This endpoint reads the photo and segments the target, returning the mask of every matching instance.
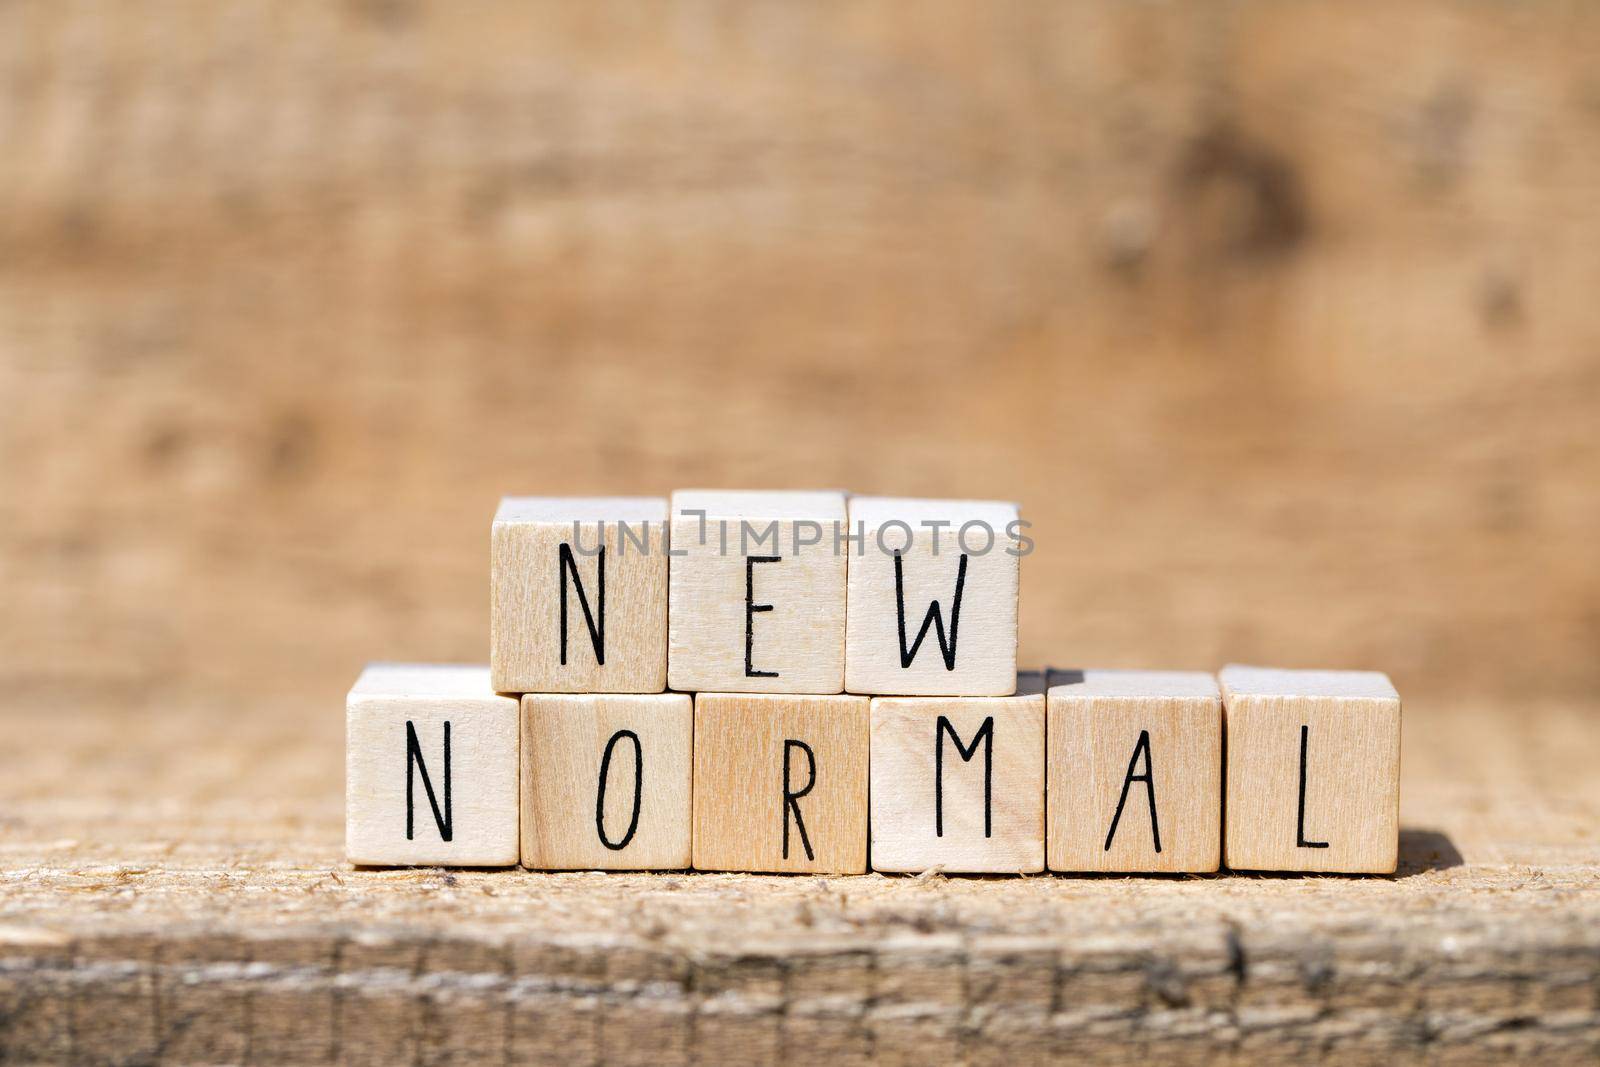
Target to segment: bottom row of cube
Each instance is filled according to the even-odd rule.
[[[538,869],[686,869],[765,872],[1093,872],[1211,872],[1218,868],[1383,873],[1395,870],[1398,834],[1399,698],[1383,674],[1226,667],[1219,678],[1199,672],[1057,671],[1022,674],[1016,695],[1004,697],[888,697],[757,694],[493,694],[483,667],[374,665],[349,694],[347,728],[347,855],[361,865],[525,866]]]

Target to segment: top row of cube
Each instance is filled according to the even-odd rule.
[[[491,674],[497,692],[659,692],[663,690],[766,693],[1000,696],[1014,693],[1017,670],[1018,563],[1033,547],[1015,503],[850,496],[838,491],[679,491],[667,498],[505,498],[495,518],[491,541]]]

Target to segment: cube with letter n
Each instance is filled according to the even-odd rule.
[[[511,866],[518,860],[518,701],[494,693],[486,666],[372,664],[367,667],[347,697],[346,851],[349,862],[362,865]]]
[[[655,693],[667,687],[667,504],[664,498],[611,498],[507,497],[501,502],[491,533],[491,668],[497,692]]]

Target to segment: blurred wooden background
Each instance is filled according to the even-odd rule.
[[[0,12],[0,700],[14,708],[302,705],[335,731],[343,692],[367,658],[484,659],[488,523],[501,493],[663,492],[688,485],[845,486],[859,491],[1020,499],[1040,547],[1023,565],[1022,657],[1032,663],[1214,667],[1229,659],[1388,669],[1411,701],[1468,693],[1566,700],[1600,697],[1600,9],[1580,2],[814,4],[80,3],[10,0]]]

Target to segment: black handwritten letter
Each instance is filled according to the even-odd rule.
[[[775,563],[782,561],[780,556],[747,556],[746,561],[746,604],[745,665],[745,677],[778,677],[780,672],[757,670],[753,668],[753,617],[755,613],[773,611],[773,604],[755,604],[753,589],[753,569],[755,564]]]
[[[815,855],[809,841],[798,800],[809,794],[814,787],[816,778],[816,763],[814,753],[809,745],[799,740],[785,739],[783,754],[784,769],[783,776],[784,816],[782,846],[782,858],[789,859],[789,819],[792,814],[807,859],[814,861]],[[804,754],[808,764],[808,770],[804,787],[797,790],[792,787],[790,752],[797,749]]]
[[[624,729],[612,734],[604,749],[598,776],[596,808],[596,829],[602,844],[610,850],[619,851],[627,847],[637,831],[641,810],[643,786],[643,767],[642,746],[636,732]],[[634,757],[635,779],[631,818],[628,828],[620,840],[614,843],[607,835],[604,822],[606,793],[608,784],[609,770],[614,748],[623,739],[631,740],[635,751]]]
[[[1329,848],[1328,841],[1309,841],[1305,835],[1305,800],[1307,777],[1307,755],[1309,726],[1304,724],[1301,726],[1300,743],[1298,795],[1297,828],[1297,847],[1310,848]]]
[[[991,815],[994,717],[987,717],[968,745],[963,745],[952,724],[946,716],[941,715],[937,719],[935,745],[935,795],[936,837],[943,837],[943,746],[945,734],[949,736],[963,762],[971,762],[981,741],[984,745],[984,838],[992,837]]]
[[[574,560],[570,544],[564,543],[559,546],[558,570],[561,584],[559,611],[560,647],[560,664],[566,666],[568,658],[568,582],[574,585],[590,636],[597,663],[603,666],[605,662],[604,634],[605,628],[605,544],[599,546],[597,565],[598,579],[596,610],[593,614]]]
[[[414,778],[419,773],[442,841],[452,842],[453,828],[451,789],[451,724],[447,720],[443,725],[443,793],[444,801],[442,813],[422,755],[414,723],[408,720],[406,726],[407,767],[406,776],[406,840],[414,840]]]
[[[959,617],[969,556],[964,553],[960,556],[954,593],[951,606],[948,642],[940,605],[937,600],[932,601],[914,641],[907,645],[903,566],[902,554],[897,551],[894,555],[897,613],[901,664],[902,668],[909,668],[930,628],[934,628],[946,670],[953,671],[955,666]]]
[[[1117,807],[1106,838],[1103,851],[1110,850],[1131,787],[1134,782],[1143,782],[1147,789],[1154,852],[1161,853],[1161,847],[1153,780],[1153,769],[1148,731],[1142,729],[1128,765]],[[1144,770],[1138,774],[1133,773],[1142,752],[1144,759]]]

